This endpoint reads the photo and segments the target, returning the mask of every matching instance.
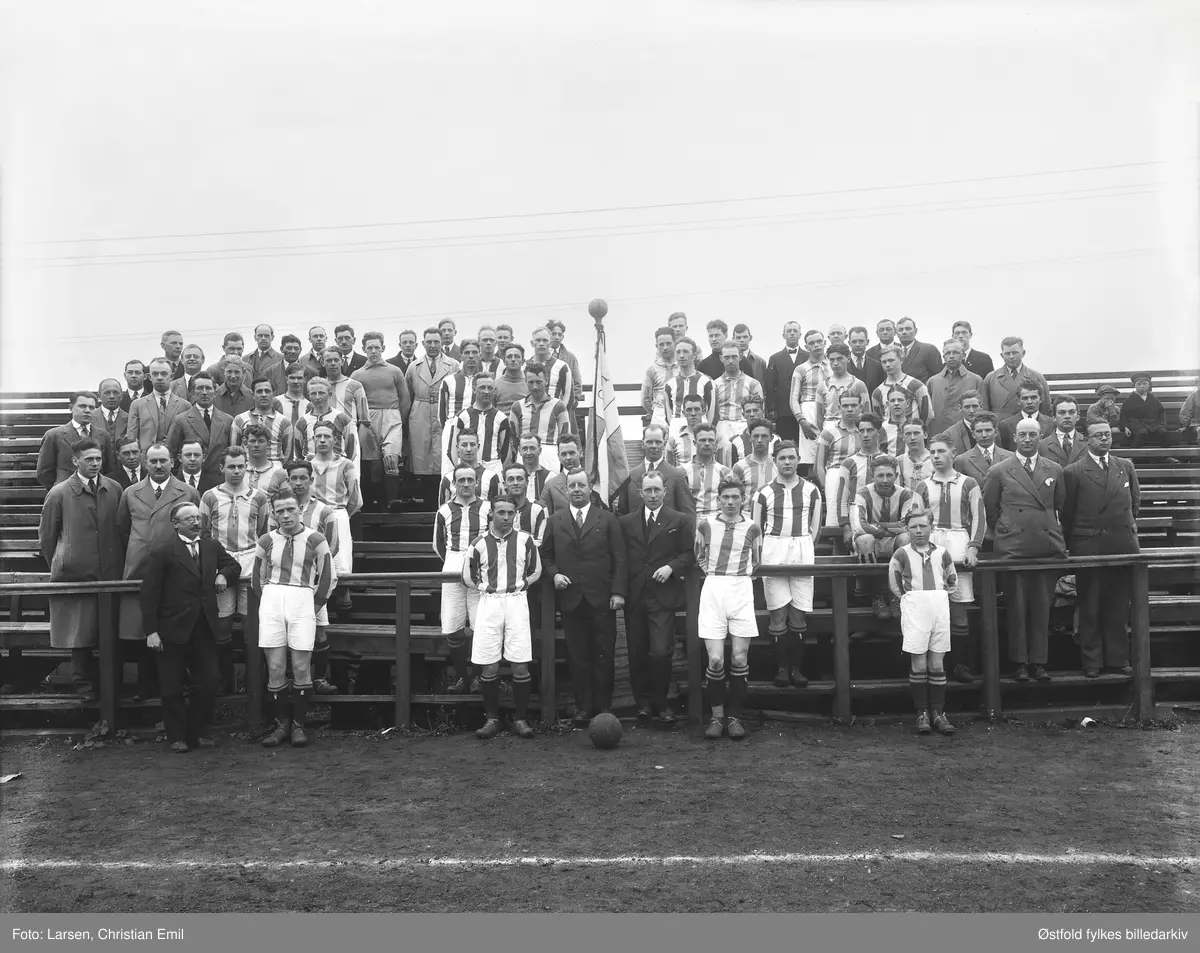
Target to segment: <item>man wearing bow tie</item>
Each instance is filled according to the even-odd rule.
[[[801,327],[798,321],[789,321],[784,324],[782,335],[786,347],[770,356],[767,366],[763,386],[767,418],[775,424],[775,432],[780,438],[795,441],[799,433],[798,424],[789,407],[791,382],[796,366],[806,362],[809,357],[809,352],[800,345]]]
[[[1064,469],[1065,498],[1062,521],[1071,555],[1092,556],[1140,552],[1136,524],[1141,493],[1132,461],[1111,455],[1111,426],[1105,421],[1089,421],[1086,425],[1086,452]],[[1086,677],[1097,677],[1103,669],[1127,676],[1133,674],[1129,661],[1128,623],[1132,591],[1132,569],[1128,566],[1110,566],[1087,569],[1080,568],[1076,574],[1079,612],[1080,653]]]
[[[1040,428],[1036,419],[1023,419],[1015,427],[1017,453],[990,469],[984,487],[984,500],[988,523],[994,530],[996,555],[1018,559],[1061,559],[1067,553],[1058,516],[1066,503],[1062,468],[1039,453]],[[1027,682],[1031,675],[1037,681],[1051,681],[1046,670],[1049,622],[1054,589],[1060,570],[1022,571],[1019,579],[1007,579],[1005,587],[1009,600],[1009,657],[1016,666],[1014,680]]]
[[[687,605],[683,578],[694,558],[694,518],[664,507],[665,486],[661,471],[642,471],[639,490],[643,505],[619,519],[621,532],[627,548],[627,590],[629,598],[624,609],[631,684],[640,718],[659,717],[664,727],[673,724],[675,719],[667,704],[675,639],[675,613]]]

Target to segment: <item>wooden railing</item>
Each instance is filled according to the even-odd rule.
[[[1012,574],[1014,586],[1023,586],[1025,572],[1052,570],[1063,574],[1090,567],[1129,566],[1133,575],[1131,610],[1132,714],[1139,721],[1151,718],[1154,708],[1150,653],[1149,566],[1195,566],[1200,558],[1200,548],[1177,548],[1149,553],[1021,561],[985,558],[970,570],[977,580],[981,614],[979,630],[983,668],[981,713],[990,720],[1002,715],[997,598],[999,573]],[[849,579],[886,575],[887,564],[861,564],[849,557],[819,557],[816,565],[762,567],[760,575],[804,575],[832,580],[833,718],[846,722],[851,718]],[[35,582],[0,584],[0,596],[95,594],[99,602],[100,709],[102,718],[115,730],[118,715],[119,657],[114,596],[139,591],[139,580],[72,583]],[[392,696],[396,725],[410,724],[413,703],[428,703],[430,697],[412,694],[413,635],[410,617],[413,586],[434,587],[459,576],[441,573],[376,573],[347,575],[349,585],[393,586],[395,595],[395,688]],[[543,721],[553,721],[556,710],[556,625],[554,588],[547,578],[540,587],[541,615],[535,638],[540,651],[539,694]],[[701,722],[703,699],[701,689],[706,656],[698,635],[699,573],[688,576],[687,651],[689,669],[688,714],[693,724]],[[246,653],[247,718],[254,729],[262,726],[262,657],[257,644],[256,606],[252,604],[243,633]],[[1019,636],[1024,619],[1008,618],[1009,629]]]

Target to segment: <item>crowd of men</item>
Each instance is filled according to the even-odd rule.
[[[449,318],[423,332],[404,331],[395,357],[384,358],[384,335],[343,326],[309,328],[308,343],[260,324],[248,355],[242,334],[228,332],[216,362],[174,330],[163,333],[161,358],[127,361],[122,376],[71,396],[70,421],[45,434],[36,471],[47,492],[40,542],[53,581],[139,578],[143,589],[120,599],[120,643],[139,664],[138,694],[149,694],[156,652],[167,734],[175,751],[212,743],[207,730],[217,692],[232,688],[232,625],[256,604],[274,723],[265,745],[306,744],[305,718],[312,696],[338,691],[329,681],[328,601],[348,609],[354,513],[427,503],[436,508],[433,549],[459,581],[444,583],[440,617],[453,669],[451,693],[481,692],[487,716],[480,738],[499,732],[499,663],[510,662],[516,734],[530,737],[531,587],[544,573],[553,580],[566,637],[578,721],[611,707],[617,610],[625,613],[632,685],[640,716],[673,722],[668,704],[675,612],[684,606],[687,573],[704,574],[699,627],[709,657],[704,689],[714,712],[707,736],[741,738],[750,640],[758,635],[751,578],[764,566],[811,566],[820,530],[835,527],[850,553],[890,564],[886,582],[864,577],[856,590],[880,619],[901,619],[920,731],[954,732],[944,712],[948,651],[957,646],[953,677],[972,682],[976,650],[966,619],[974,595],[969,571],[982,551],[1022,558],[1137,552],[1138,477],[1129,461],[1108,454],[1117,438],[1143,447],[1172,437],[1146,374],[1120,407],[1104,384],[1083,419],[1075,397],[1051,396],[1045,378],[1027,365],[1021,338],[1002,339],[999,365],[972,345],[971,323],[957,320],[940,348],[919,340],[914,319],[879,321],[873,346],[865,327],[808,329],[786,321],[781,349],[766,359],[753,352],[749,326],[710,320],[704,357],[681,312],[654,333],[655,357],[643,380],[643,460],[612,499],[598,492],[582,467],[580,362],[562,345],[566,326],[553,320],[534,330],[528,351],[505,324],[460,340]],[[1078,573],[1082,664],[1089,678],[1109,669],[1128,674],[1129,572],[1108,568]],[[804,635],[813,597],[812,577],[801,573],[762,577],[779,686],[805,686]],[[1046,680],[1049,614],[1057,573],[1048,570],[1011,589],[1010,613],[1026,619],[1008,640],[1014,678]],[[51,644],[72,650],[72,673],[80,694],[92,698],[91,651],[98,638],[95,598],[59,595],[51,600]],[[1185,408],[1184,437],[1195,440],[1194,394]],[[184,674],[192,672],[191,705],[184,703]]]

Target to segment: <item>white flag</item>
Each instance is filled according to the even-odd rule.
[[[629,474],[616,394],[608,369],[605,336],[602,327],[598,332],[592,409],[590,415],[585,466],[596,489],[605,503],[609,505]]]

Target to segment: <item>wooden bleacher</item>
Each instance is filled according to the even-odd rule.
[[[1144,548],[1163,555],[1149,570],[1149,619],[1154,683],[1168,699],[1200,701],[1200,580],[1195,561],[1181,567],[1170,551],[1200,542],[1200,447],[1114,449],[1135,461],[1143,489],[1139,534]],[[44,491],[35,481],[36,456],[42,433],[66,419],[66,392],[0,396],[0,583],[18,584],[48,578],[37,545],[37,525]],[[850,605],[845,614],[849,635],[853,714],[907,709],[897,621],[878,623],[866,607]],[[809,643],[816,651],[814,680],[807,689],[776,689],[767,681],[773,673],[765,632],[765,612],[760,612],[761,637],[752,652],[751,707],[830,713],[835,690],[828,641],[836,627],[829,579],[817,582],[818,607],[810,617]],[[355,547],[356,573],[435,572],[441,567],[431,553],[432,513],[364,514]],[[440,592],[434,582],[412,584],[407,642],[413,659],[408,703],[418,705],[479,704],[477,696],[444,696],[444,646],[437,627]],[[347,618],[335,618],[330,635],[371,662],[395,663],[397,608],[393,585],[367,582],[354,585],[354,609]],[[1090,699],[1121,699],[1129,692],[1128,679],[1112,676],[1085,681],[1078,670],[1078,651],[1067,638],[1052,638],[1053,683],[1048,686],[1005,684],[1004,692],[1036,706]],[[0,643],[7,672],[17,656],[51,659],[65,655],[49,649],[47,605],[45,595],[0,596]],[[1047,375],[1052,393],[1072,393],[1085,411],[1099,382],[1113,382],[1124,394],[1131,391],[1127,375]],[[0,709],[78,710],[76,698],[26,684],[21,694],[0,696]],[[1197,383],[1196,372],[1155,372],[1155,390],[1176,427],[1180,405]],[[390,705],[397,701],[387,668],[369,695],[323,696],[321,702]],[[617,385],[626,437],[640,434],[642,410],[638,402],[639,385]],[[565,657],[560,633],[556,644],[557,708],[567,701]],[[963,708],[980,709],[980,683],[950,686]],[[689,685],[685,659],[677,652],[676,669],[682,691]],[[640,442],[626,439],[630,467],[640,461]],[[821,548],[822,562],[836,563],[833,541]],[[153,703],[124,702],[121,708],[153,707]],[[681,614],[677,629],[682,642],[687,627]],[[973,632],[978,624],[979,610],[974,609]]]

